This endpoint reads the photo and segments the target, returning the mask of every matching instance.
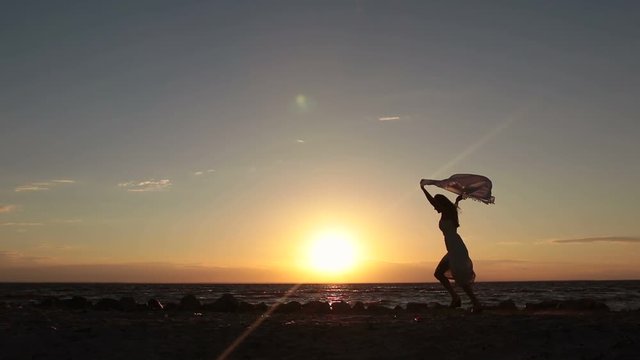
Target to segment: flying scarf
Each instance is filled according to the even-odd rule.
[[[463,199],[470,198],[474,200],[482,202],[486,204],[493,204],[495,199],[491,194],[492,184],[491,180],[484,176],[471,174],[456,174],[444,180],[437,180],[423,179],[421,183],[428,185],[434,185],[462,196]]]

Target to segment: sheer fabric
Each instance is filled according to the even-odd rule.
[[[456,174],[444,180],[439,180],[423,179],[423,183],[427,185],[434,185],[440,187],[463,197],[464,199],[468,198],[488,204],[494,204],[495,199],[491,194],[492,184],[491,180],[484,176],[472,174]]]

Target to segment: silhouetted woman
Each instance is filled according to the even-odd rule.
[[[436,269],[434,275],[442,284],[450,294],[452,298],[450,307],[456,308],[461,306],[461,300],[449,281],[449,278],[455,279],[457,285],[461,286],[472,302],[474,312],[481,311],[481,306],[472,290],[471,285],[475,279],[475,275],[472,262],[468,255],[468,251],[461,237],[456,231],[459,226],[458,215],[458,202],[463,198],[459,195],[454,205],[446,196],[439,194],[433,196],[426,190],[424,181],[421,181],[420,186],[428,200],[438,213],[442,213],[438,224],[440,229],[443,233],[447,252],[441,260]]]

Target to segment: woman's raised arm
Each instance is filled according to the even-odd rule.
[[[425,188],[425,185],[422,180],[420,183],[420,187],[424,193],[426,197],[430,203],[434,208],[434,209],[438,210],[438,208],[434,199],[431,195]]]

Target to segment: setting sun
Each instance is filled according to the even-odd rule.
[[[323,273],[338,274],[345,272],[353,268],[357,261],[357,253],[353,238],[349,233],[343,231],[329,230],[318,233],[312,240],[308,254],[308,266],[314,271]]]

